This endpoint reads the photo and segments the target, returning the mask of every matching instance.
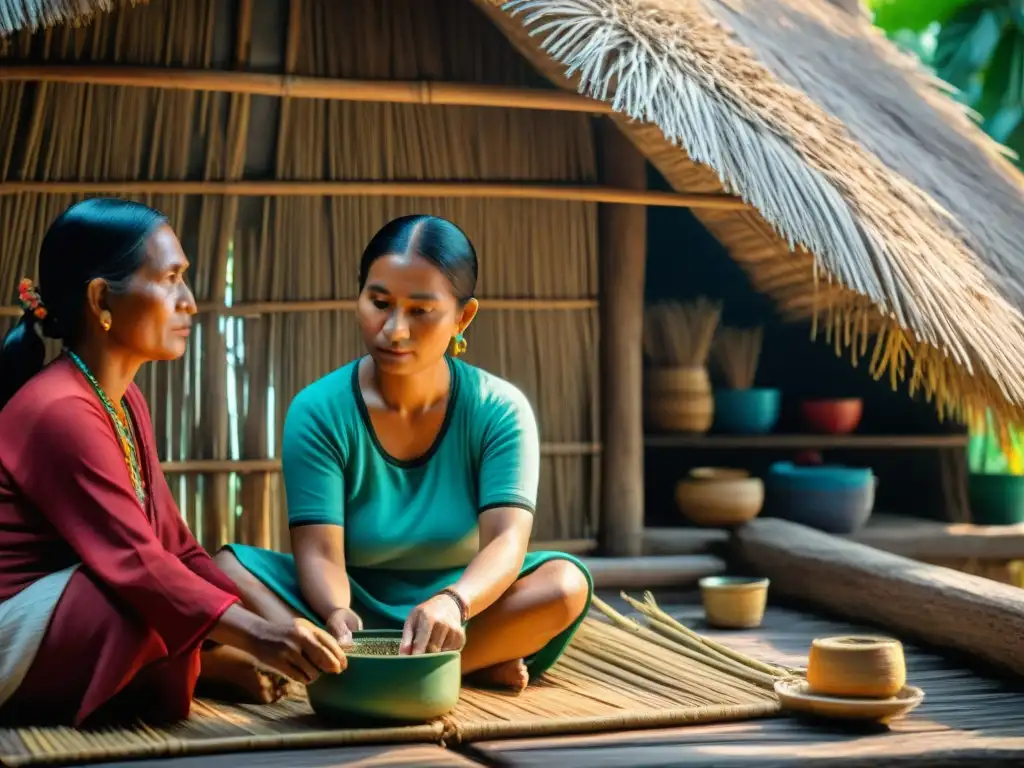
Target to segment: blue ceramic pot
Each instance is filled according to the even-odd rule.
[[[833,534],[851,534],[862,528],[869,518],[873,509],[877,480],[870,469],[835,466],[797,466],[789,462],[781,462],[772,465],[765,479],[766,496],[765,515],[789,520]]]
[[[762,434],[772,432],[779,418],[781,398],[781,392],[777,389],[762,388],[739,390],[715,390],[714,427],[716,431],[738,434]]]

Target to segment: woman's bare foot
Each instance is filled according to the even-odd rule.
[[[476,671],[467,676],[467,682],[483,687],[493,687],[507,689],[517,692],[521,692],[527,687],[529,680],[527,667],[522,659],[516,659]]]
[[[240,650],[227,646],[220,645],[201,653],[201,672],[197,687],[197,693],[219,699],[246,703],[267,704],[275,703],[288,694],[289,681],[259,668],[254,658]]]

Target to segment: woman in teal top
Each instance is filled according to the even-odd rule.
[[[361,259],[357,312],[368,354],[304,388],[291,404],[284,427],[282,457],[293,555],[233,544],[218,556],[218,562],[236,580],[247,604],[269,619],[297,615],[321,624],[345,645],[351,641],[351,631],[365,626],[403,628],[402,652],[412,654],[462,648],[462,670],[476,681],[521,689],[556,662],[589,607],[593,584],[584,566],[569,554],[527,551],[539,479],[539,438],[533,410],[524,395],[508,382],[456,359],[466,348],[465,333],[476,314],[477,258],[469,239],[451,222],[431,216],[408,216],[389,222],[371,241]]]

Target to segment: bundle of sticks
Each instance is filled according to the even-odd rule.
[[[645,354],[653,365],[661,367],[696,367],[706,365],[721,314],[721,304],[701,297],[690,303],[662,302],[651,305],[645,312],[644,331],[644,346]]]
[[[749,389],[754,386],[763,342],[763,328],[759,327],[746,329],[723,326],[718,331],[713,342],[711,353],[713,361],[731,389]]]
[[[636,618],[624,616],[595,596],[591,605],[615,626],[634,633],[648,641],[712,668],[719,670],[764,690],[773,691],[775,681],[801,676],[801,670],[766,663],[716,642],[693,631],[661,609],[651,592],[645,591],[643,601],[639,601],[622,592],[619,596],[641,616]]]

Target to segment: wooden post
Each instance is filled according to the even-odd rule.
[[[601,539],[603,552],[613,556],[638,556],[642,553],[644,522],[644,453],[642,397],[642,345],[646,252],[646,207],[602,203],[599,207],[600,297],[599,317],[601,388],[601,426],[603,441],[601,468]],[[642,190],[646,188],[646,160],[610,119],[600,119],[598,132],[603,180],[625,188]]]

